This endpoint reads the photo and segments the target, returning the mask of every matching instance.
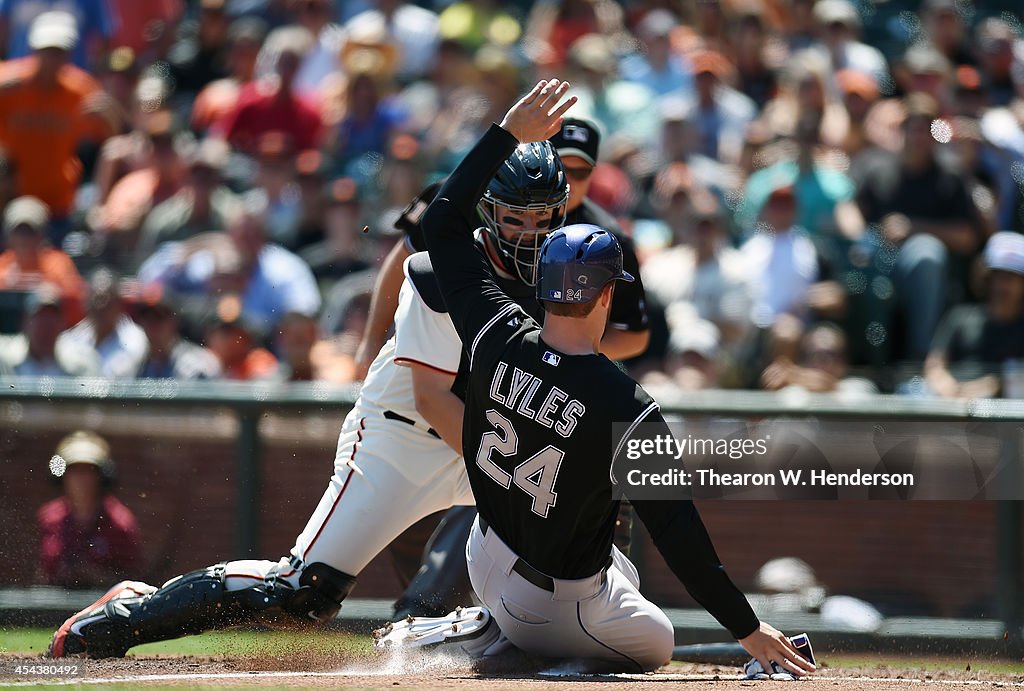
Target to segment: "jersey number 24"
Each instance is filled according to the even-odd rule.
[[[513,483],[532,497],[531,511],[543,518],[547,517],[550,509],[556,504],[557,496],[554,487],[564,452],[553,446],[549,445],[515,467],[510,474],[491,460],[492,450],[504,457],[512,457],[517,453],[518,437],[510,421],[494,409],[486,411],[486,418],[496,429],[483,434],[475,463],[488,476],[504,488],[509,489]]]

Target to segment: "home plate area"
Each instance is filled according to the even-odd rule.
[[[897,691],[915,685],[977,689],[988,687],[1024,688],[1024,673],[991,673],[964,671],[928,671],[908,657],[905,667],[887,665],[834,668],[825,663],[816,675],[797,682],[743,681],[738,667],[672,663],[655,673],[599,675],[581,673],[570,663],[542,666],[520,665],[520,669],[484,670],[474,668],[466,659],[450,657],[441,651],[403,651],[381,656],[346,652],[334,654],[281,651],[277,654],[210,658],[171,656],[141,656],[110,660],[69,659],[58,661],[37,657],[0,656],[0,688],[73,686],[164,687],[234,688],[244,686],[267,686],[281,688],[399,689],[579,689],[582,682],[586,691],[666,689],[678,684],[689,691],[771,687],[794,683],[853,689]]]

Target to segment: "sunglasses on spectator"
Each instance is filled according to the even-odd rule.
[[[565,172],[568,177],[575,180],[582,181],[587,180],[593,172],[593,167],[587,166],[581,167],[564,167]]]

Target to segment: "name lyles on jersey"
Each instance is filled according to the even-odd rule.
[[[568,393],[552,385],[537,407],[533,407],[541,388],[546,386],[542,379],[517,367],[513,367],[508,377],[509,364],[500,360],[495,369],[489,391],[490,398],[497,403],[518,414],[547,428],[551,429],[564,438],[570,437],[586,409],[585,404],[574,398],[570,399]]]

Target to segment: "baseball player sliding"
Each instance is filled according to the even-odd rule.
[[[408,526],[436,511],[474,502],[460,452],[463,406],[456,380],[464,359],[463,348],[442,301],[426,253],[409,258],[396,312],[396,335],[383,346],[371,366],[358,399],[343,424],[338,443],[333,478],[288,556],[278,560],[243,560],[223,562],[171,579],[159,588],[133,580],[119,583],[94,604],[68,618],[55,634],[48,652],[54,658],[78,653],[96,657],[123,656],[132,646],[244,623],[289,618],[315,623],[333,619],[366,564]],[[506,292],[520,297],[538,311],[530,285],[536,261],[538,236],[562,225],[569,191],[561,164],[548,145],[514,151],[483,192],[479,205],[485,228],[475,244]],[[518,210],[529,208],[530,224],[524,226]]]
[[[543,327],[500,289],[473,241],[473,208],[487,181],[511,152],[550,136],[576,98],[562,99],[570,85],[555,79],[541,82],[509,110],[500,126],[492,126],[452,174],[426,212],[423,223],[432,264],[454,326],[468,351],[470,364],[462,438],[466,466],[479,511],[466,551],[473,590],[487,607],[459,610],[440,620],[404,620],[381,632],[380,645],[471,638],[472,650],[498,650],[501,635],[526,653],[548,657],[599,660],[630,671],[656,669],[670,660],[674,631],[666,615],[639,592],[636,569],[611,543],[618,502],[612,499],[611,467],[616,452],[608,436],[614,421],[633,421],[627,436],[642,422],[665,425],[657,405],[645,391],[599,352],[616,282],[635,280],[622,267],[622,250],[613,235],[595,225],[574,224],[549,234],[541,247],[535,292],[545,312]],[[637,501],[632,504],[662,555],[689,591],[768,671],[774,664],[800,676],[815,669],[778,630],[758,620],[745,598],[726,575],[692,501]],[[525,227],[532,225],[530,209],[515,212]]]

